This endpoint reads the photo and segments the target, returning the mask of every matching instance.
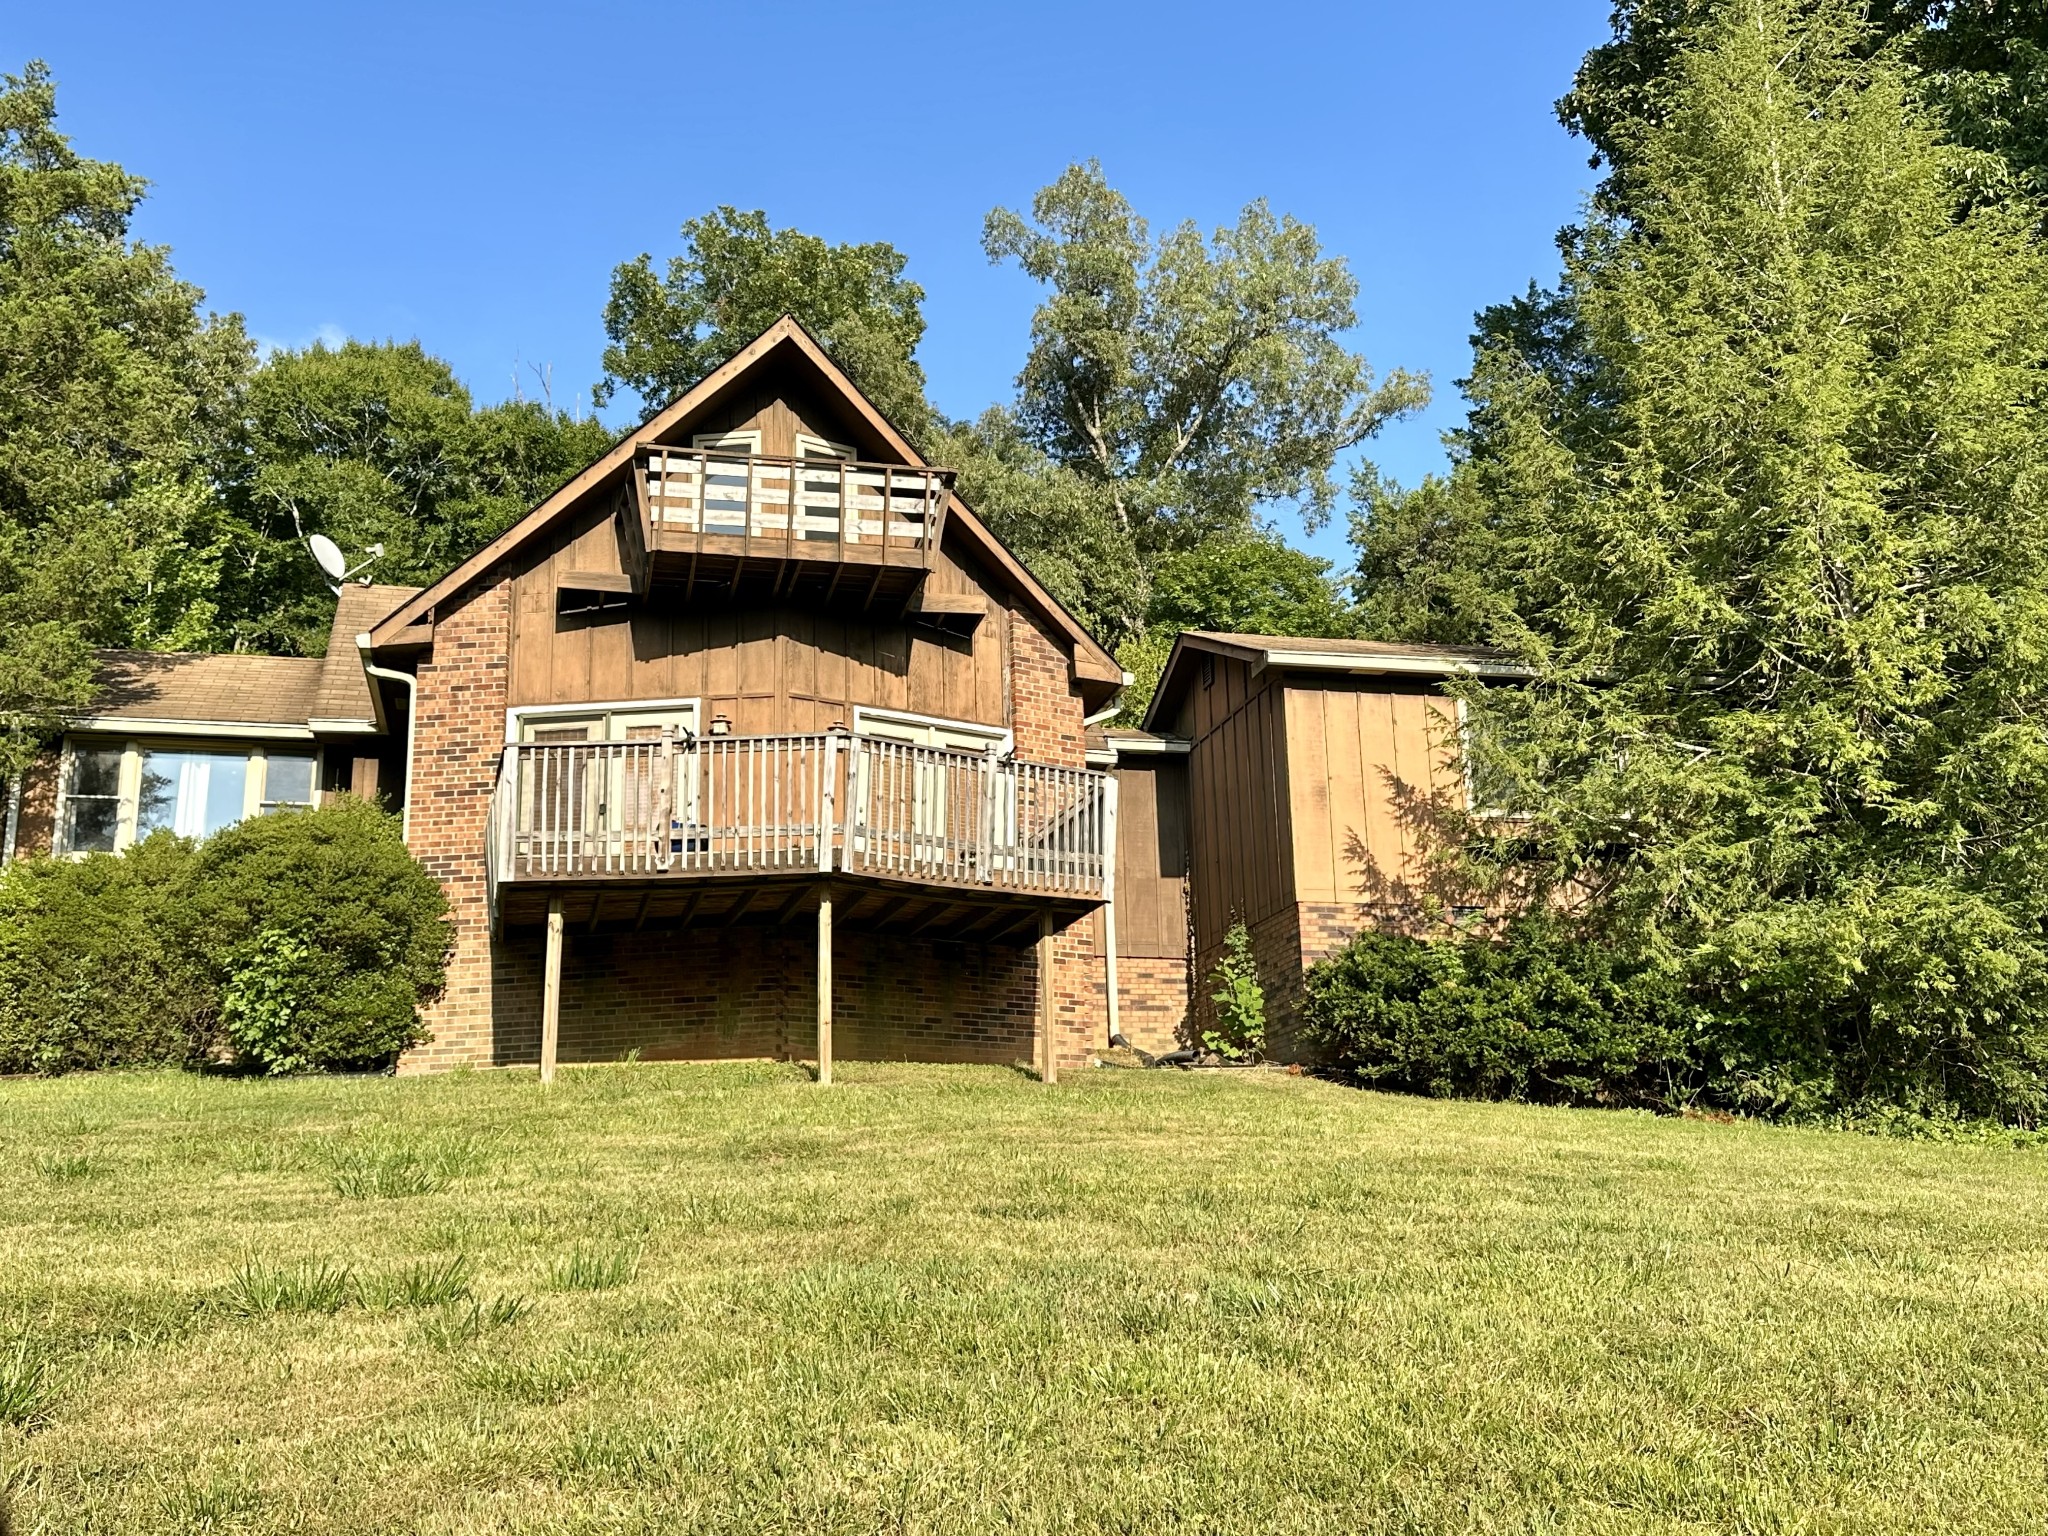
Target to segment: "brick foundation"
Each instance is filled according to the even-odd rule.
[[[1127,1040],[1138,1049],[1157,1054],[1177,1049],[1188,1041],[1190,990],[1187,960],[1179,958],[1119,957],[1117,966],[1121,1030]]]

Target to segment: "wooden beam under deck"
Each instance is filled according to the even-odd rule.
[[[500,915],[505,933],[531,932],[543,926],[551,903],[560,903],[565,924],[588,936],[784,927],[808,908],[818,888],[818,871],[794,871],[737,876],[523,880],[500,886]],[[835,872],[835,927],[895,940],[1025,946],[1041,910],[1052,910],[1063,924],[1083,915],[1097,904],[1079,899],[1049,901],[1029,894],[875,879]]]

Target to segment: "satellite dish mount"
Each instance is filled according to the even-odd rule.
[[[364,552],[365,558],[352,569],[348,565],[347,558],[338,544],[326,535],[315,533],[307,537],[307,545],[314,560],[330,583],[331,589],[338,596],[342,586],[359,575],[384,554],[383,543],[372,544]]]

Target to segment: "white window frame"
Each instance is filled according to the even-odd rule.
[[[238,746],[247,763],[241,815],[235,824],[262,814],[267,795],[267,768],[272,742],[241,740],[214,734],[187,736],[145,735],[118,737],[108,735],[67,733],[63,740],[53,832],[53,852],[65,857],[84,858],[88,851],[70,847],[70,804],[81,749],[115,747],[121,751],[117,796],[116,827],[112,852],[119,854],[136,843],[143,759],[149,751],[209,751],[225,753]],[[316,742],[292,742],[286,755],[312,757],[311,807],[323,804],[324,748]]]
[[[761,451],[762,435],[760,429],[750,429],[694,434],[691,443],[692,448],[699,451],[722,452],[741,452],[758,455]]]
[[[518,744],[524,724],[554,718],[573,718],[598,715],[625,714],[687,714],[693,722],[688,728],[696,735],[703,735],[703,702],[701,696],[647,700],[616,700],[513,706],[506,711],[505,745]]]
[[[903,727],[958,731],[990,738],[1000,757],[1014,753],[1014,733],[1010,728],[993,726],[978,722],[926,715],[907,711],[857,705],[854,710],[854,729],[857,734],[866,733],[865,728],[870,723]],[[964,748],[950,748],[959,751],[972,750]]]
[[[797,433],[794,438],[795,456],[801,458],[837,459],[856,462],[858,455],[852,445],[840,444],[811,433]]]

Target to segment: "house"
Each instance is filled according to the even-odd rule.
[[[427,1021],[435,1037],[404,1065],[679,1057],[888,1057],[1072,1065],[1099,1044],[1105,1004],[1096,915],[1111,891],[1114,779],[1085,761],[1088,724],[1112,707],[1124,677],[1114,659],[1057,603],[793,320],[782,320],[473,557],[369,626],[361,649],[392,696],[413,691],[407,838],[451,895],[457,931],[447,990]]]
[[[448,891],[456,930],[448,982],[403,1070],[509,1063],[711,1057],[874,1058],[1034,1063],[1049,1077],[1120,1036],[1155,1052],[1181,1042],[1206,1005],[1201,986],[1235,920],[1249,925],[1283,1053],[1307,967],[1367,923],[1411,923],[1442,900],[1422,852],[1430,806],[1462,793],[1446,677],[1511,671],[1487,651],[1195,632],[1179,636],[1142,729],[1105,728],[1126,679],[1112,656],[1044,589],[794,321],[786,317],[431,588],[344,587],[323,659],[108,653],[101,698],[15,791],[8,823],[12,851],[119,849],[158,826],[201,836],[237,819],[348,789],[402,807],[407,843]]]
[[[1207,1006],[1199,979],[1210,974],[1234,922],[1246,923],[1266,996],[1273,1049],[1284,1057],[1304,1054],[1294,1034],[1305,971],[1367,926],[1415,927],[1433,912],[1456,918],[1474,897],[1446,886],[1426,854],[1434,823],[1445,807],[1465,804],[1457,709],[1441,687],[1452,676],[1512,679],[1524,674],[1497,653],[1486,649],[1188,631],[1177,637],[1141,731],[1103,733],[1098,760],[1115,766],[1124,810],[1118,838],[1116,950],[1124,1017],[1160,1018],[1171,960],[1155,915],[1124,915],[1127,893],[1151,892],[1150,903],[1170,906],[1177,885],[1188,912],[1181,954],[1194,1018]]]
[[[197,838],[264,811],[314,804],[321,794],[344,790],[385,799],[401,795],[402,760],[394,748],[382,697],[365,673],[352,638],[417,593],[410,587],[351,585],[341,590],[327,653],[320,659],[255,655],[113,651],[100,653],[95,702],[9,791],[4,836],[5,857],[35,852],[119,851],[159,827]]]

